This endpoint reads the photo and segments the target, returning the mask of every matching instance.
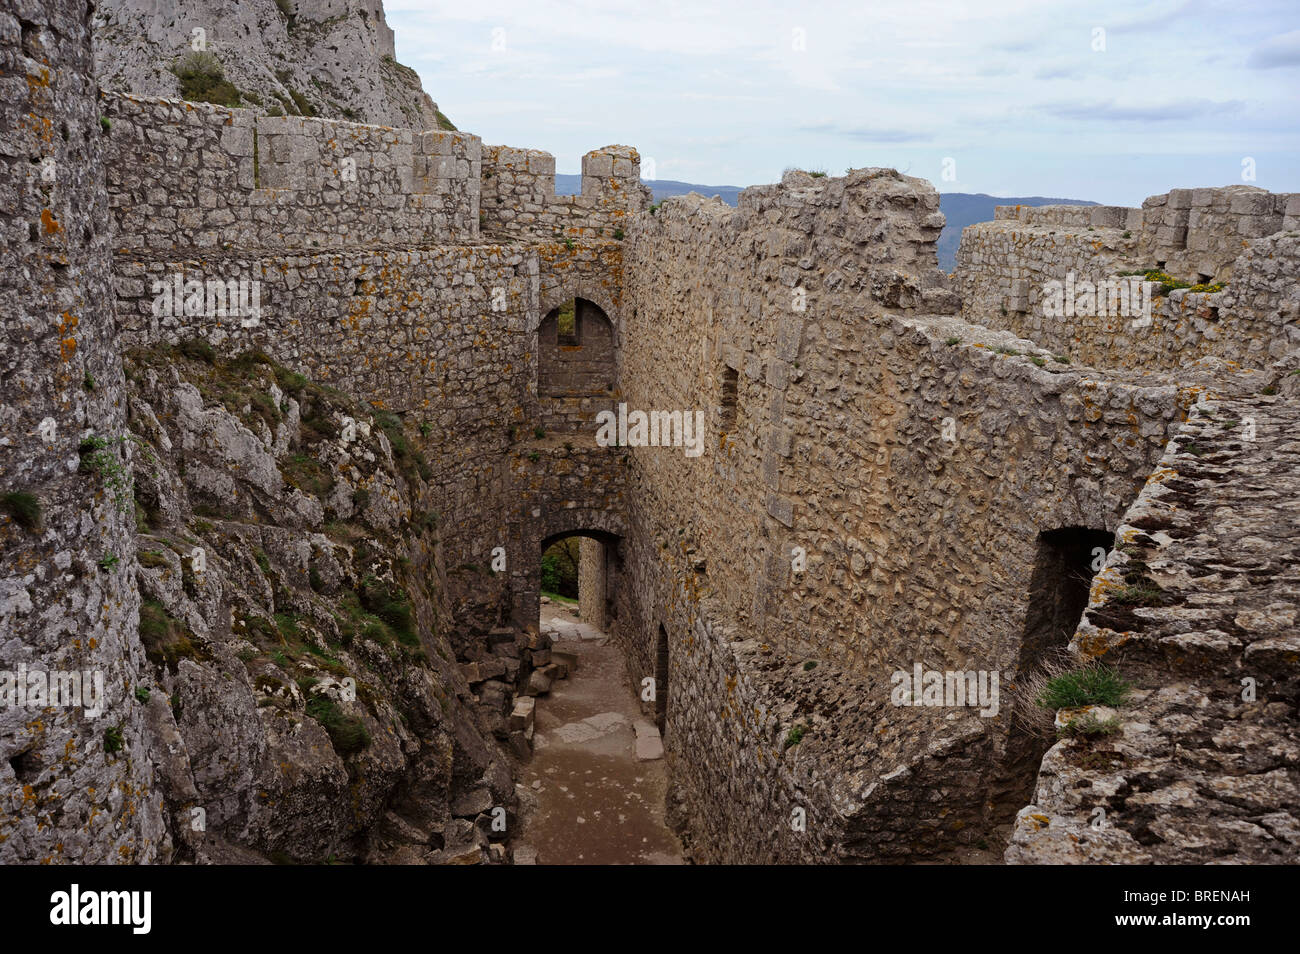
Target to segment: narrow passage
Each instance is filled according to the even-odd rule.
[[[604,632],[578,620],[576,612],[562,603],[546,601],[542,605],[541,628],[554,634],[553,660],[563,660],[568,654],[577,660],[566,679],[556,680],[548,694],[537,698],[533,757],[521,770],[518,786],[524,825],[514,851],[516,863],[559,864],[684,864],[679,840],[664,824],[667,765],[658,752],[652,722],[641,714],[637,697],[624,680],[624,668],[619,652]],[[638,754],[638,723],[642,738]]]

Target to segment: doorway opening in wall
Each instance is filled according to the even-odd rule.
[[[666,723],[669,694],[669,644],[668,635],[665,627],[661,624],[658,630],[655,673],[655,703],[654,710],[656,724],[662,734],[666,732]]]
[[[1034,669],[1054,651],[1063,650],[1075,632],[1087,603],[1092,579],[1103,563],[1113,543],[1113,534],[1107,530],[1082,527],[1067,527],[1039,533],[1027,604],[1028,608],[1017,667],[1023,673]]]
[[[552,544],[543,553],[541,564],[541,593],[549,598],[575,604],[578,600],[578,579],[580,555],[580,538],[575,536],[564,538]]]
[[[594,418],[598,411],[608,409],[614,392],[616,373],[615,336],[613,324],[602,308],[587,299],[574,297],[549,310],[539,325],[537,335],[537,387],[542,425],[546,431],[576,432],[591,426],[591,434],[595,433]]]
[[[560,534],[543,541],[538,580],[541,602],[541,630],[555,632],[565,637],[585,635],[590,638],[603,638],[617,618],[614,583],[618,573],[618,536],[601,531],[592,530]]]
[[[1028,591],[1025,595],[1026,615],[1016,666],[1009,682],[1016,687],[1012,720],[1005,761],[1006,768],[994,800],[1000,820],[1009,823],[1018,809],[1031,800],[1042,758],[1054,740],[1053,713],[1037,705],[1036,697],[1047,677],[1067,666],[1066,648],[1077,628],[1088,602],[1092,580],[1103,564],[1113,544],[1113,532],[1104,529],[1074,526],[1039,532]]]

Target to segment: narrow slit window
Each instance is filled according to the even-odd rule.
[[[721,403],[719,408],[720,420],[720,427],[723,432],[729,432],[734,429],[737,420],[738,398],[738,370],[724,366],[721,381]]]

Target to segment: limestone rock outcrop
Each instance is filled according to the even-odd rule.
[[[417,73],[395,61],[393,33],[386,22],[381,0],[105,0],[98,5],[94,22],[95,67],[99,83],[104,89],[171,98],[200,98],[184,94],[176,69],[199,50],[212,57],[228,87],[220,87],[218,101],[276,115],[310,115],[418,130],[442,128],[449,124],[422,87]]]
[[[376,415],[253,352],[233,359],[219,358],[207,344],[189,343],[181,349],[155,348],[128,353],[130,428],[135,449],[141,643],[152,667],[133,690],[150,718],[180,860],[211,860],[232,843],[272,859],[295,860],[434,860],[438,850],[487,848],[453,816],[465,789],[490,793],[490,804],[509,808],[513,794],[503,756],[469,707],[475,702],[451,651],[439,553],[419,459],[393,416]]]

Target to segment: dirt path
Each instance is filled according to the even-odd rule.
[[[534,755],[521,770],[518,788],[524,812],[523,830],[515,845],[515,863],[564,864],[683,864],[680,844],[664,823],[664,800],[667,778],[664,760],[638,761],[634,724],[645,721],[632,690],[625,684],[621,657],[602,632],[577,620],[572,611],[558,604],[543,605],[541,625],[557,635],[553,651],[577,654],[578,669],[555,683],[549,694],[538,698],[535,717]]]

